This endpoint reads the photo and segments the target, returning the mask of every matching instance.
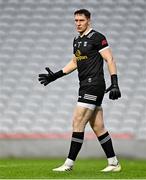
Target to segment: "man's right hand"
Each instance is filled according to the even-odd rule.
[[[43,84],[45,86],[52,82],[53,81],[55,81],[57,79],[55,75],[55,73],[54,73],[47,67],[45,68],[48,73],[46,74],[39,74],[39,78],[38,79],[42,85]]]
[[[46,74],[39,74],[39,78],[38,79],[42,85],[43,84],[45,86],[59,78],[67,74],[63,73],[63,70],[57,71],[59,72],[54,73],[47,67],[45,68],[48,73]]]

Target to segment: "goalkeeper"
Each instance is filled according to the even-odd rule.
[[[55,73],[51,71],[48,67],[46,68],[47,72],[46,74],[39,74],[39,82],[45,86],[59,78],[60,78],[72,72],[77,69],[78,71],[79,83],[80,83],[78,100],[73,117],[73,129],[71,143],[69,152],[68,156],[63,165],[57,168],[53,169],[53,171],[67,171],[72,170],[74,163],[83,143],[84,137],[84,133],[85,127],[88,122],[93,130],[104,151],[108,161],[108,165],[101,172],[117,172],[121,170],[121,167],[116,156],[113,148],[112,141],[110,135],[106,129],[104,125],[103,116],[103,110],[101,105],[105,93],[109,92],[109,99],[115,100],[121,97],[120,90],[118,84],[117,70],[114,58],[110,49],[107,41],[104,35],[96,31],[91,28],[91,15],[89,11],[85,9],[81,9],[74,12],[74,17],[76,29],[79,34],[78,36],[74,38],[73,45],[73,53],[74,55],[70,62],[61,70]],[[111,76],[111,86],[107,89],[105,88],[105,84],[103,68],[103,63],[104,59],[107,64],[110,76]]]

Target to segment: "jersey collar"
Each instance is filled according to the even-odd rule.
[[[81,38],[86,35],[90,33],[90,31],[94,30],[91,28],[90,28],[86,33],[79,37],[81,37]]]
[[[84,35],[85,35],[89,34],[92,29],[91,27]]]

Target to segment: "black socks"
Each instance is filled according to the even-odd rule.
[[[68,158],[74,161],[75,161],[76,158],[82,146],[84,137],[84,132],[73,132],[72,137],[70,148],[70,149],[69,153]]]
[[[98,137],[98,139],[108,159],[109,158],[116,156],[115,155],[113,147],[111,138],[108,132],[106,132],[106,133]]]

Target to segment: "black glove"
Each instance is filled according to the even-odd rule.
[[[115,100],[116,99],[120,98],[121,97],[121,93],[118,85],[118,79],[116,74],[112,75],[111,76],[111,86],[110,87],[106,89],[105,93],[109,92],[109,99]]]
[[[54,73],[47,67],[45,68],[48,73],[49,74],[39,74],[39,78],[38,79],[42,85],[43,84],[45,86],[59,78],[65,75],[65,73],[63,73],[63,70],[57,71],[59,72]]]

